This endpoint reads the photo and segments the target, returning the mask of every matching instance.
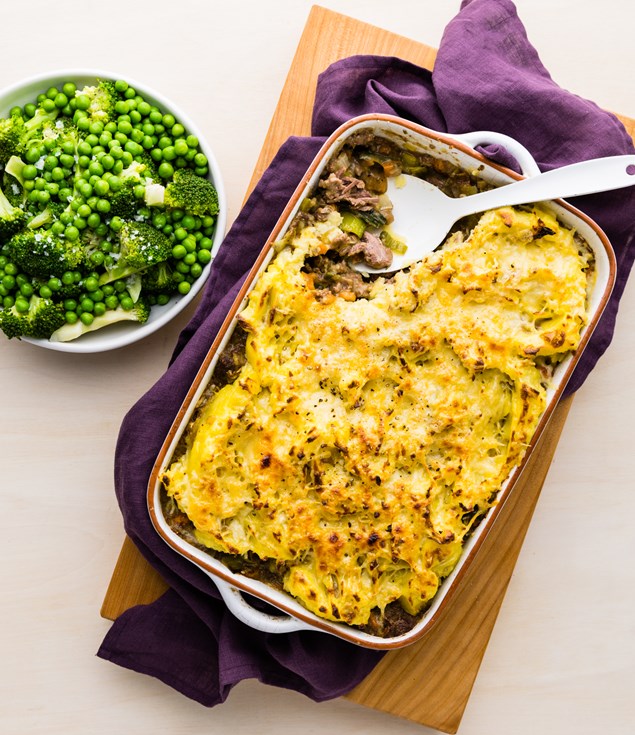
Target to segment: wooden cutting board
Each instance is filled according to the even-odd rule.
[[[393,714],[448,733],[457,731],[525,535],[571,404],[571,398],[559,404],[519,483],[502,510],[494,529],[481,548],[477,561],[470,568],[449,610],[422,640],[406,648],[388,653],[374,670],[347,698],[362,705]],[[320,7],[315,6],[309,16],[284,86],[250,184],[249,192],[262,175],[280,146],[291,135],[309,135],[316,80],[319,73],[336,60],[355,54],[393,55],[431,69],[437,52],[430,47]],[[166,585],[155,570],[145,561],[131,541],[126,537],[101,610],[102,617],[113,620],[131,606],[150,603],[166,590]],[[635,134],[635,121],[621,118],[631,134]]]

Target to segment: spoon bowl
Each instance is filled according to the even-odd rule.
[[[470,196],[455,198],[447,196],[436,186],[420,178],[403,174],[388,179],[388,195],[392,201],[394,221],[391,230],[395,237],[405,243],[407,250],[402,254],[394,253],[392,263],[384,268],[373,268],[362,262],[352,264],[357,270],[371,273],[394,272],[419,261],[442,244],[453,224],[462,217],[500,207],[525,204],[619,189],[635,184],[635,155],[623,155],[594,159],[566,166]]]

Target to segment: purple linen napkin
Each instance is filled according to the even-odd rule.
[[[197,311],[180,336],[169,368],[154,387],[133,406],[122,423],[115,456],[115,487],[127,532],[144,556],[161,574],[172,589],[153,604],[130,609],[114,622],[97,655],[125,667],[156,677],[191,698],[209,707],[224,700],[235,683],[248,678],[298,691],[317,701],[337,697],[355,687],[379,661],[381,653],[359,648],[322,633],[263,634],[249,629],[227,612],[208,576],[164,545],[152,528],[146,506],[146,486],[155,457],[186,392],[237,291],[287,201],[326,136],[351,116],[369,112],[393,113],[441,131],[457,133],[487,128],[514,136],[530,150],[543,170],[602,155],[635,153],[631,139],[616,117],[560,87],[551,79],[528,40],[513,3],[508,0],[467,0],[444,34],[433,73],[396,58],[357,56],[335,63],[319,77],[310,138],[291,138],[284,144],[245,205],[221,247]],[[611,301],[567,390],[577,390],[610,342],[619,301],[635,255],[635,189],[629,189],[581,198],[575,203],[600,223],[612,242],[618,258],[618,280]],[[485,153],[502,164],[513,164],[505,150],[490,146]]]

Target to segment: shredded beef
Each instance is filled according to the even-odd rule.
[[[391,265],[393,258],[392,251],[383,244],[379,237],[367,231],[363,235],[363,239],[358,241],[346,252],[346,256],[354,260],[363,262],[370,267],[379,269],[387,267]]]
[[[379,200],[377,196],[368,191],[363,181],[360,179],[349,176],[341,176],[335,173],[330,173],[326,179],[320,180],[319,186],[322,190],[322,196],[327,203],[344,203],[353,209],[359,211],[372,211],[377,205]]]

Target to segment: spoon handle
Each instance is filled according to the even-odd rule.
[[[470,196],[454,200],[459,217],[493,208],[570,197],[622,188],[635,184],[635,154],[594,159],[569,165],[506,185]]]

